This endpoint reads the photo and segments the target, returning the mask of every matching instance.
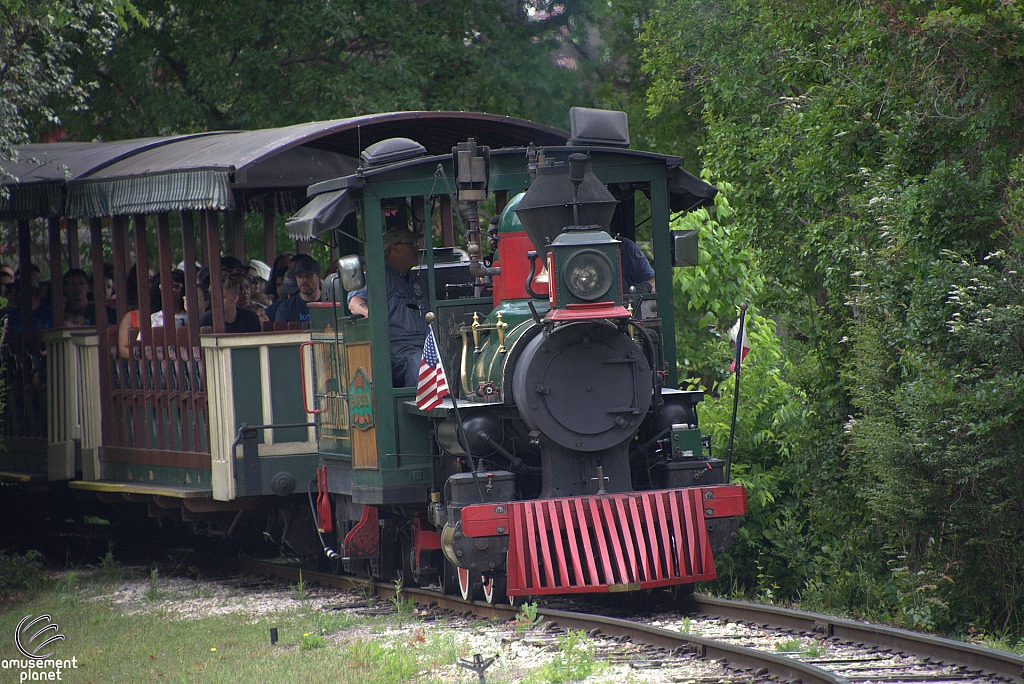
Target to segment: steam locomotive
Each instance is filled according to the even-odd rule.
[[[351,239],[354,253],[339,260],[339,290],[367,289],[370,312],[387,310],[382,233],[391,225],[433,226],[431,211],[439,197],[462,206],[469,261],[456,261],[450,249],[433,247],[433,230],[424,229],[420,265],[408,276],[429,303],[439,359],[452,392],[433,407],[416,403],[416,388],[391,386],[387,316],[352,317],[340,295],[335,303],[310,304],[312,335],[305,351],[307,411],[316,417],[319,445],[315,523],[323,550],[347,571],[422,583],[440,582],[446,592],[493,601],[554,594],[635,591],[662,587],[685,593],[695,582],[716,577],[714,557],[731,546],[747,504],[743,487],[725,483],[722,461],[710,457],[696,418],[702,392],[676,390],[671,268],[696,264],[696,233],[669,230],[670,212],[691,210],[710,202],[715,189],[681,170],[678,158],[629,150],[627,122],[623,113],[574,108],[571,137],[566,145],[491,150],[468,139],[445,156],[428,156],[418,142],[398,137],[369,146],[356,173],[309,187],[310,203],[288,222],[297,238],[335,231]],[[634,256],[616,236],[634,238],[638,214],[650,213],[655,290],[624,281],[623,260]],[[501,213],[487,235],[495,248],[490,261],[483,259],[480,205],[493,199]]]

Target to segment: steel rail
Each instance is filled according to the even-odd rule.
[[[808,684],[850,684],[848,680],[818,667],[775,654],[617,618],[538,607],[537,614],[561,628],[592,632],[595,628],[608,637],[627,637],[632,640],[682,653],[689,652],[701,657],[724,661],[734,668],[751,670],[786,681]],[[484,617],[511,620],[519,613],[518,609],[506,604],[490,604],[479,601],[468,602],[436,591],[419,588],[403,588],[400,593],[422,604],[430,604],[459,613],[469,612]],[[341,588],[358,587],[384,599],[392,598],[397,594],[395,585],[358,578],[301,570],[303,580]],[[271,574],[287,580],[298,581],[300,568],[265,562],[246,561],[242,563],[242,569],[255,573]]]
[[[954,663],[1001,676],[1016,682],[1024,682],[1024,657],[954,640],[917,633],[901,629],[859,622],[803,611],[700,596],[693,596],[691,602],[698,613],[769,626],[819,634],[849,642],[869,644],[948,663]]]

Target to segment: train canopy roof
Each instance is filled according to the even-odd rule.
[[[286,225],[290,237],[300,240],[308,240],[340,226],[346,217],[357,210],[357,189],[366,178],[400,172],[407,167],[425,165],[432,166],[451,157],[432,156],[419,158],[386,166],[362,169],[359,176],[350,175],[323,181],[309,187],[307,193],[312,199],[296,213],[287,220]],[[711,204],[718,191],[716,187],[682,169],[683,158],[627,149],[603,147],[592,147],[587,149],[618,157],[649,161],[654,160],[664,163],[667,168],[670,211],[675,212],[688,212]],[[577,151],[584,148],[560,148],[560,144],[555,146],[546,146],[549,152],[568,152]],[[525,150],[506,150],[492,151],[492,155],[522,155]]]
[[[133,154],[191,136],[173,136],[148,138],[111,142],[28,144],[14,147],[18,157],[13,160],[1,160],[5,175],[0,181],[10,194],[6,199],[0,199],[0,220],[24,220],[62,215],[64,208],[63,188],[66,183],[115,163]]]
[[[373,143],[400,135],[414,139],[425,147],[428,154],[448,154],[457,143],[473,136],[479,144],[498,147],[565,144],[567,131],[511,117],[465,112],[398,112],[295,125],[283,128],[217,133],[176,141],[156,149],[145,150],[69,183],[66,213],[71,218],[153,213],[173,210],[204,209],[228,210],[243,202],[251,210],[265,210],[270,202],[276,212],[292,213],[305,203],[307,185],[353,173],[357,167],[359,153]]]

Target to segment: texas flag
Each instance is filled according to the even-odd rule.
[[[733,342],[733,349],[736,349],[737,340],[741,338],[740,346],[741,344],[740,359],[741,363],[745,358],[750,349],[750,343],[745,328],[745,319],[743,323],[742,335],[740,328],[740,321],[739,319],[730,331],[730,337]],[[736,372],[735,354],[733,360],[730,366],[730,372]]]

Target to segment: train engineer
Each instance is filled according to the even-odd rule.
[[[428,305],[416,291],[408,279],[408,274],[417,263],[419,251],[417,246],[418,238],[414,232],[399,228],[390,228],[383,236],[389,320],[390,345],[393,387],[416,387],[427,327],[424,315]],[[355,315],[369,316],[366,287],[348,294],[348,309]]]

